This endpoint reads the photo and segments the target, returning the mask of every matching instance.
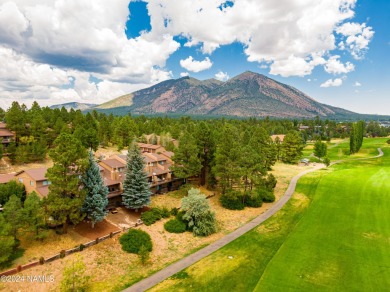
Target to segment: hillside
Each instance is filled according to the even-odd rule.
[[[94,107],[98,105],[94,104],[91,104],[74,102],[70,102],[70,103],[59,104],[50,106],[51,109],[55,109],[57,108],[62,109],[60,108],[65,107],[65,109],[70,110],[70,109],[79,110],[83,111]]]
[[[246,117],[253,116],[257,117],[296,118],[312,118],[316,116],[327,118],[347,118],[358,114],[342,109],[319,103],[304,93],[293,87],[276,81],[263,75],[247,71],[225,82],[212,79],[201,81],[191,77],[168,80],[147,88],[117,98],[96,107],[98,109],[120,114],[127,112],[134,114],[177,114]]]

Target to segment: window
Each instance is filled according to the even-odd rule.
[[[22,183],[23,183],[23,178],[19,178],[19,182]]]
[[[34,186],[34,181],[30,180],[30,186]]]
[[[51,183],[51,182],[47,180],[43,181],[43,184],[44,186],[52,184]]]

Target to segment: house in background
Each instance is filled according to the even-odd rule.
[[[7,148],[10,142],[15,141],[16,136],[15,132],[9,130],[7,127],[6,123],[0,122],[0,140],[2,143],[4,149]]]
[[[41,197],[47,197],[49,192],[49,188],[48,188],[51,183],[46,177],[47,168],[37,168],[33,169],[30,169],[17,172],[14,177],[15,180],[21,183],[25,186],[26,191],[27,195],[34,191]]]
[[[159,145],[148,144],[144,143],[137,143],[142,153],[146,152],[151,153],[160,153],[166,151],[166,150],[163,146]]]

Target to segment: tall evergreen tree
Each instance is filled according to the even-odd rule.
[[[10,235],[12,235],[15,242],[18,242],[18,237],[20,229],[22,228],[24,224],[23,211],[21,202],[20,198],[15,195],[12,195],[9,200],[4,206],[4,217],[7,222],[10,223]]]
[[[82,178],[82,180],[86,194],[86,197],[83,204],[82,210],[91,221],[92,223],[92,228],[94,228],[95,223],[103,220],[107,213],[106,208],[108,204],[108,189],[105,185],[100,173],[98,165],[94,159],[93,152],[89,150],[89,163],[86,171]]]
[[[192,176],[199,175],[202,168],[201,160],[198,156],[198,147],[195,139],[190,133],[186,132],[181,136],[178,149],[175,151],[175,155],[173,157],[175,164],[172,168],[176,177],[183,178],[187,178]]]
[[[212,167],[215,153],[215,144],[214,137],[213,133],[210,128],[206,123],[202,121],[202,122],[198,124],[195,130],[195,134],[194,134],[198,148],[198,157],[201,163],[200,178],[200,185],[205,185],[207,180],[209,182],[215,180],[212,178],[211,167]]]
[[[300,133],[296,131],[289,131],[285,136],[284,138],[282,151],[282,161],[286,163],[293,163],[297,162],[300,157],[302,156],[303,142],[302,138]]]
[[[49,193],[46,204],[49,213],[57,224],[63,224],[63,232],[67,234],[67,228],[69,223],[77,224],[84,218],[81,209],[84,200],[85,194],[81,187],[81,182],[79,177],[83,172],[87,165],[87,151],[82,145],[80,141],[68,133],[62,133],[54,142],[55,148],[51,150],[49,154],[54,163],[53,167],[49,168],[47,172],[47,177],[52,183],[49,187]]]
[[[327,147],[326,143],[321,142],[321,141],[322,140],[318,139],[315,144],[314,147],[314,155],[319,158],[325,157],[327,154]]]
[[[125,179],[123,185],[124,190],[122,195],[122,199],[124,204],[127,208],[134,209],[138,210],[138,209],[150,204],[150,199],[151,193],[147,177],[147,174],[144,169],[145,165],[144,159],[136,142],[134,140],[128,149],[127,160],[127,166]]]
[[[10,223],[4,218],[3,214],[0,213],[0,243],[1,241],[0,248],[0,265],[1,265],[9,260],[9,259],[13,253],[15,245],[15,241],[12,235],[12,227]]]
[[[35,239],[42,239],[44,236],[44,234],[39,232],[45,225],[44,211],[42,207],[42,203],[39,197],[36,193],[35,191],[28,195],[24,203],[23,213],[24,221],[27,226],[27,230],[34,233]]]

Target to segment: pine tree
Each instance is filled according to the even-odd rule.
[[[51,150],[49,154],[54,163],[53,167],[49,168],[47,172],[47,177],[52,183],[49,187],[49,193],[46,202],[48,212],[57,224],[63,224],[63,232],[67,233],[68,223],[78,224],[83,218],[81,208],[84,201],[84,191],[80,189],[81,183],[79,177],[86,167],[87,163],[87,152],[83,147],[78,139],[67,133],[62,133],[54,142],[55,148]]]
[[[124,190],[122,195],[122,199],[124,204],[127,208],[135,209],[137,210],[149,204],[150,200],[151,193],[148,181],[146,172],[144,170],[145,164],[139,148],[136,142],[134,140],[128,150],[127,159],[127,166],[125,179],[123,185]]]
[[[1,265],[7,262],[12,255],[14,250],[15,245],[15,241],[12,235],[12,227],[10,223],[4,218],[3,214],[0,213],[0,243],[1,241],[0,248],[0,265]]]
[[[285,136],[282,146],[282,161],[286,163],[293,163],[297,162],[300,157],[302,156],[303,142],[302,138],[300,133],[296,131],[289,131]]]
[[[100,174],[100,171],[98,165],[95,161],[92,151],[89,151],[89,164],[87,169],[85,173],[82,178],[83,185],[86,192],[86,196],[85,200],[83,204],[82,210],[86,215],[92,222],[92,228],[94,228],[95,223],[103,220],[107,213],[106,208],[108,204],[108,188],[104,184],[104,182]]]
[[[25,199],[23,211],[24,220],[27,226],[27,230],[34,233],[36,239],[41,239],[45,237],[45,233],[40,233],[40,229],[44,227],[45,224],[44,211],[42,207],[41,201],[38,195],[34,191],[28,195],[26,201]]]
[[[18,241],[18,237],[20,228],[22,228],[24,224],[23,211],[21,202],[20,198],[15,195],[12,195],[4,206],[4,211],[3,211],[6,222],[10,224],[10,231],[12,232],[8,233],[13,236],[13,238],[17,243]]]
[[[173,157],[174,163],[176,164],[172,167],[176,177],[182,178],[186,178],[200,174],[202,167],[201,159],[198,156],[198,147],[195,139],[189,132],[185,132],[180,139],[179,146]]]

